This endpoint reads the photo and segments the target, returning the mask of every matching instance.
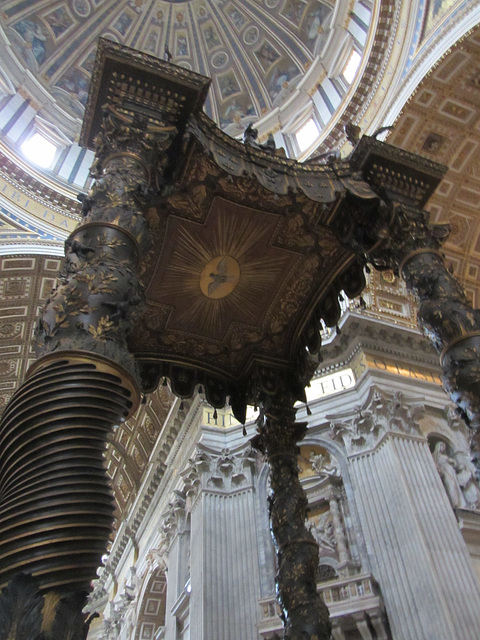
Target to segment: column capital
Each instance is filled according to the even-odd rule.
[[[187,512],[186,495],[180,491],[174,491],[172,499],[169,503],[167,510],[162,515],[162,520],[161,527],[163,543],[160,550],[161,552],[165,552],[170,546],[176,535],[182,531],[185,527]]]
[[[232,493],[252,486],[252,467],[255,461],[255,454],[249,446],[240,450],[232,450],[225,448],[219,452],[211,451],[199,444],[194,455],[190,460],[187,469],[181,473],[185,483],[185,494],[193,499],[202,491],[212,491],[226,493]]]
[[[343,441],[349,455],[373,451],[387,434],[399,434],[424,439],[417,421],[424,415],[425,407],[415,398],[408,398],[399,391],[390,393],[373,386],[366,401],[362,406],[357,405],[352,413],[326,416],[331,422],[330,438]]]

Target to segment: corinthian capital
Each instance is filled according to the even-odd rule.
[[[388,393],[373,386],[364,405],[355,407],[352,413],[326,416],[331,422],[331,429],[330,434],[332,439],[343,440],[348,453],[356,453],[374,449],[387,434],[392,433],[415,436],[422,436],[418,422],[424,412],[424,407],[418,404],[418,400],[411,398],[407,398],[400,392]]]
[[[196,493],[200,487],[204,490],[210,490],[214,489],[229,492],[243,488],[251,483],[251,468],[255,458],[250,446],[239,451],[233,451],[227,448],[219,452],[213,452],[199,446],[195,455],[190,461],[189,466],[183,474],[187,491]]]

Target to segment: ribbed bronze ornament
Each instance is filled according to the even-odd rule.
[[[137,368],[127,346],[127,337],[143,305],[144,295],[137,270],[140,255],[150,247],[149,228],[143,215],[152,197],[150,174],[157,169],[160,151],[168,148],[172,126],[160,129],[145,117],[133,118],[106,108],[102,130],[96,137],[97,152],[92,174],[96,179],[88,195],[82,197],[83,221],[66,241],[64,269],[44,308],[36,329],[36,351],[39,359],[7,407],[0,423],[0,588],[0,620],[10,640],[37,639],[39,624],[45,640],[69,637],[73,640],[86,638],[85,599],[111,535],[114,506],[103,460],[108,433],[134,413],[140,401]]]
[[[65,592],[87,590],[98,565],[111,529],[113,510],[112,499],[103,465],[103,455],[106,438],[113,425],[126,420],[138,403],[138,390],[134,381],[114,363],[85,353],[65,352],[48,356],[34,366],[26,382],[16,393],[4,414],[0,432],[1,461],[0,466],[0,573],[2,586],[20,570],[37,577],[41,588],[48,589],[62,587]]]

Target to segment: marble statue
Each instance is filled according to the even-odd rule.
[[[445,442],[438,442],[435,446],[433,456],[439,473],[450,501],[453,507],[465,507],[466,504],[460,483],[457,473],[455,460],[449,457],[447,453]]]
[[[331,516],[330,511],[325,511],[319,518],[316,524],[311,528],[311,532],[316,541],[321,549],[325,549],[331,551],[336,551],[336,546],[334,526]]]
[[[467,508],[473,510],[479,508],[480,504],[480,490],[476,475],[476,470],[475,466],[471,460],[469,453],[465,452],[459,452],[455,454],[457,476]]]

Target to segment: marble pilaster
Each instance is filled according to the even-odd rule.
[[[480,636],[480,589],[454,514],[440,479],[427,443],[417,426],[423,410],[415,399],[406,399],[399,393],[390,394],[373,388],[365,404],[355,409],[354,415],[332,417],[332,437],[343,440],[349,462],[349,469],[363,531],[374,575],[381,586],[393,636],[397,640],[414,640],[467,638],[473,640]]]
[[[191,516],[190,617],[190,628],[195,630],[195,640],[250,640],[258,635],[257,626],[260,615],[258,602],[260,587],[258,571],[257,538],[252,468],[254,459],[249,450],[212,452],[200,447],[184,475],[187,493],[192,502]]]
[[[182,492],[176,491],[164,516],[162,528],[165,554],[168,558],[167,585],[165,615],[165,640],[177,640],[177,623],[175,611],[179,599],[183,597],[188,598],[189,594],[187,585],[189,581],[188,550],[190,535],[185,496]]]

